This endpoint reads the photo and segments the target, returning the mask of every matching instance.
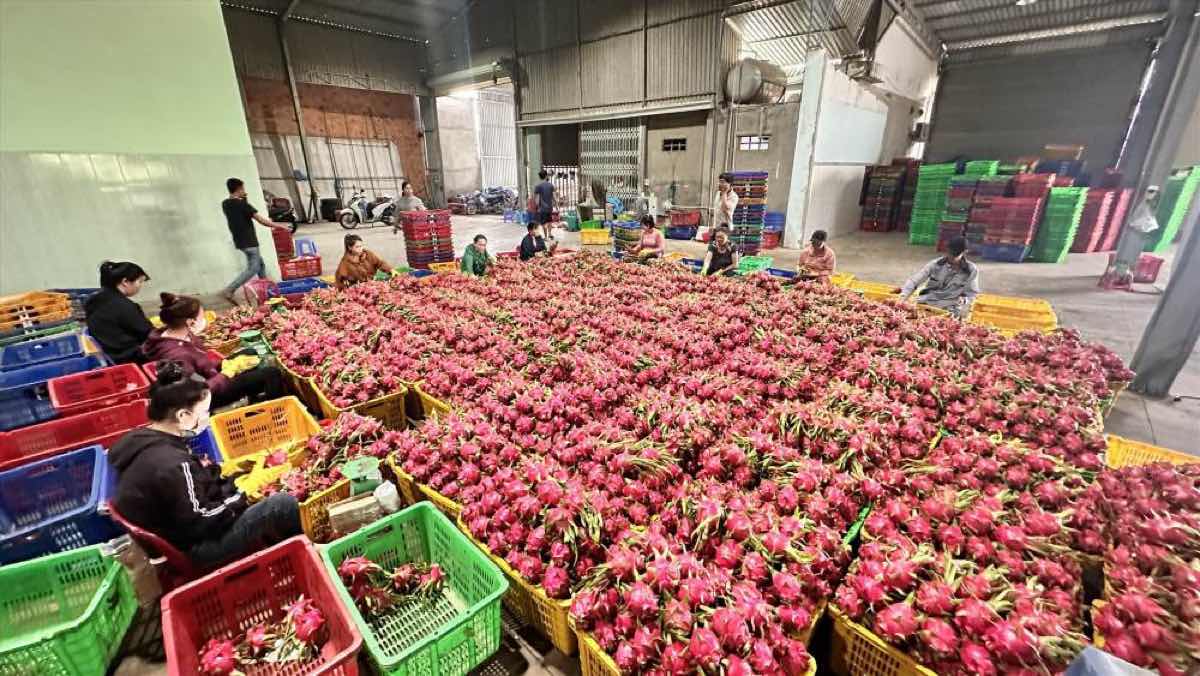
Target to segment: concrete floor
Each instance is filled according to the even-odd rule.
[[[1096,284],[1106,265],[1107,254],[1071,254],[1065,264],[1010,264],[980,261],[982,288],[987,292],[1049,299],[1059,316],[1060,324],[1078,329],[1086,338],[1106,344],[1127,360],[1131,360],[1144,328],[1158,302],[1155,288],[1145,285],[1135,293],[1101,290]],[[1195,440],[1200,436],[1200,401],[1155,400],[1125,392],[1105,423],[1108,431],[1137,440],[1191,452],[1200,452]],[[829,242],[838,254],[839,270],[851,272],[861,279],[902,284],[906,277],[935,255],[931,247],[908,246],[905,234],[856,232]],[[515,250],[526,229],[521,225],[503,222],[498,215],[454,216],[453,227],[456,252],[461,252],[475,234],[485,234],[492,253]],[[301,226],[296,236],[313,238],[323,256],[324,272],[331,275],[340,257],[344,230],[332,222]],[[393,235],[389,227],[357,228],[368,247],[392,264],[405,263],[403,236]],[[1178,394],[1200,394],[1200,359],[1193,358],[1177,379],[1173,391]],[[681,251],[692,257],[702,257],[705,244],[668,240],[668,251]],[[779,249],[771,251],[776,267],[793,268],[799,252]],[[563,247],[579,249],[579,234],[557,231]],[[1164,283],[1169,276],[1173,250],[1158,278]],[[588,247],[603,252],[606,247]]]

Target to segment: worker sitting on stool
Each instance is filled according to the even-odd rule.
[[[644,261],[653,258],[660,258],[664,254],[665,244],[663,235],[657,228],[654,217],[648,215],[641,218],[643,229],[641,237],[638,244],[633,251],[638,261]]]
[[[527,234],[522,240],[519,246],[519,257],[521,261],[527,261],[537,256],[550,256],[557,247],[557,242],[552,239],[548,246],[545,238],[538,233],[539,225],[535,223],[529,223],[527,226]]]
[[[828,283],[836,267],[836,257],[832,248],[826,245],[827,233],[823,230],[815,230],[811,236],[810,245],[802,251],[798,260],[797,273],[799,277],[821,283]]]
[[[731,275],[736,271],[739,260],[739,252],[730,239],[728,228],[721,226],[715,230],[701,269],[701,274],[705,276],[722,274]]]
[[[931,261],[906,281],[901,291],[902,298],[906,300],[924,283],[924,287],[918,295],[918,303],[941,309],[961,319],[968,314],[976,296],[980,293],[978,267],[966,258],[966,240],[962,237],[954,237],[948,241],[946,256]]]

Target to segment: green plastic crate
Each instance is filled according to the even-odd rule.
[[[63,333],[79,331],[82,327],[78,322],[71,321],[60,325],[41,329],[31,329],[14,330],[4,337],[0,338],[0,347],[23,342],[35,340]]]
[[[429,502],[420,502],[322,547],[321,556],[339,594],[363,636],[369,658],[379,672],[391,676],[464,676],[488,658],[499,648],[501,628],[501,600],[509,585],[499,569]],[[383,618],[367,621],[359,612],[337,574],[337,567],[344,558],[364,556],[388,569],[408,562],[437,563],[446,571],[446,592],[431,607],[413,600]]]
[[[580,229],[585,230],[600,230],[608,228],[603,220],[585,220],[580,223]]]
[[[119,648],[137,609],[137,601],[128,576],[119,562],[103,556],[98,545],[48,556],[0,568],[0,675],[65,676],[103,673]]]

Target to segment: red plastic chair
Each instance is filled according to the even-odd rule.
[[[163,538],[131,522],[120,514],[110,500],[107,505],[108,513],[114,521],[129,532],[133,539],[153,556],[155,553],[165,559],[166,563],[161,569],[159,575],[164,593],[199,577],[204,571],[198,567],[184,554]]]

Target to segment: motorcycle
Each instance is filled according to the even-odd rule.
[[[297,231],[299,223],[294,209],[290,200],[285,197],[278,197],[268,191],[264,191],[264,198],[268,207],[268,216],[273,222],[290,224],[290,229],[293,234]]]
[[[515,209],[518,202],[516,191],[505,187],[492,187],[481,190],[455,195],[450,201],[452,210],[459,214],[474,215],[480,213],[502,213],[507,209]]]
[[[389,225],[394,225],[396,209],[395,199],[387,195],[378,196],[374,201],[368,201],[365,192],[359,187],[353,194],[349,201],[348,206],[338,211],[337,220],[344,229],[352,229],[357,228],[359,224],[382,223]]]

